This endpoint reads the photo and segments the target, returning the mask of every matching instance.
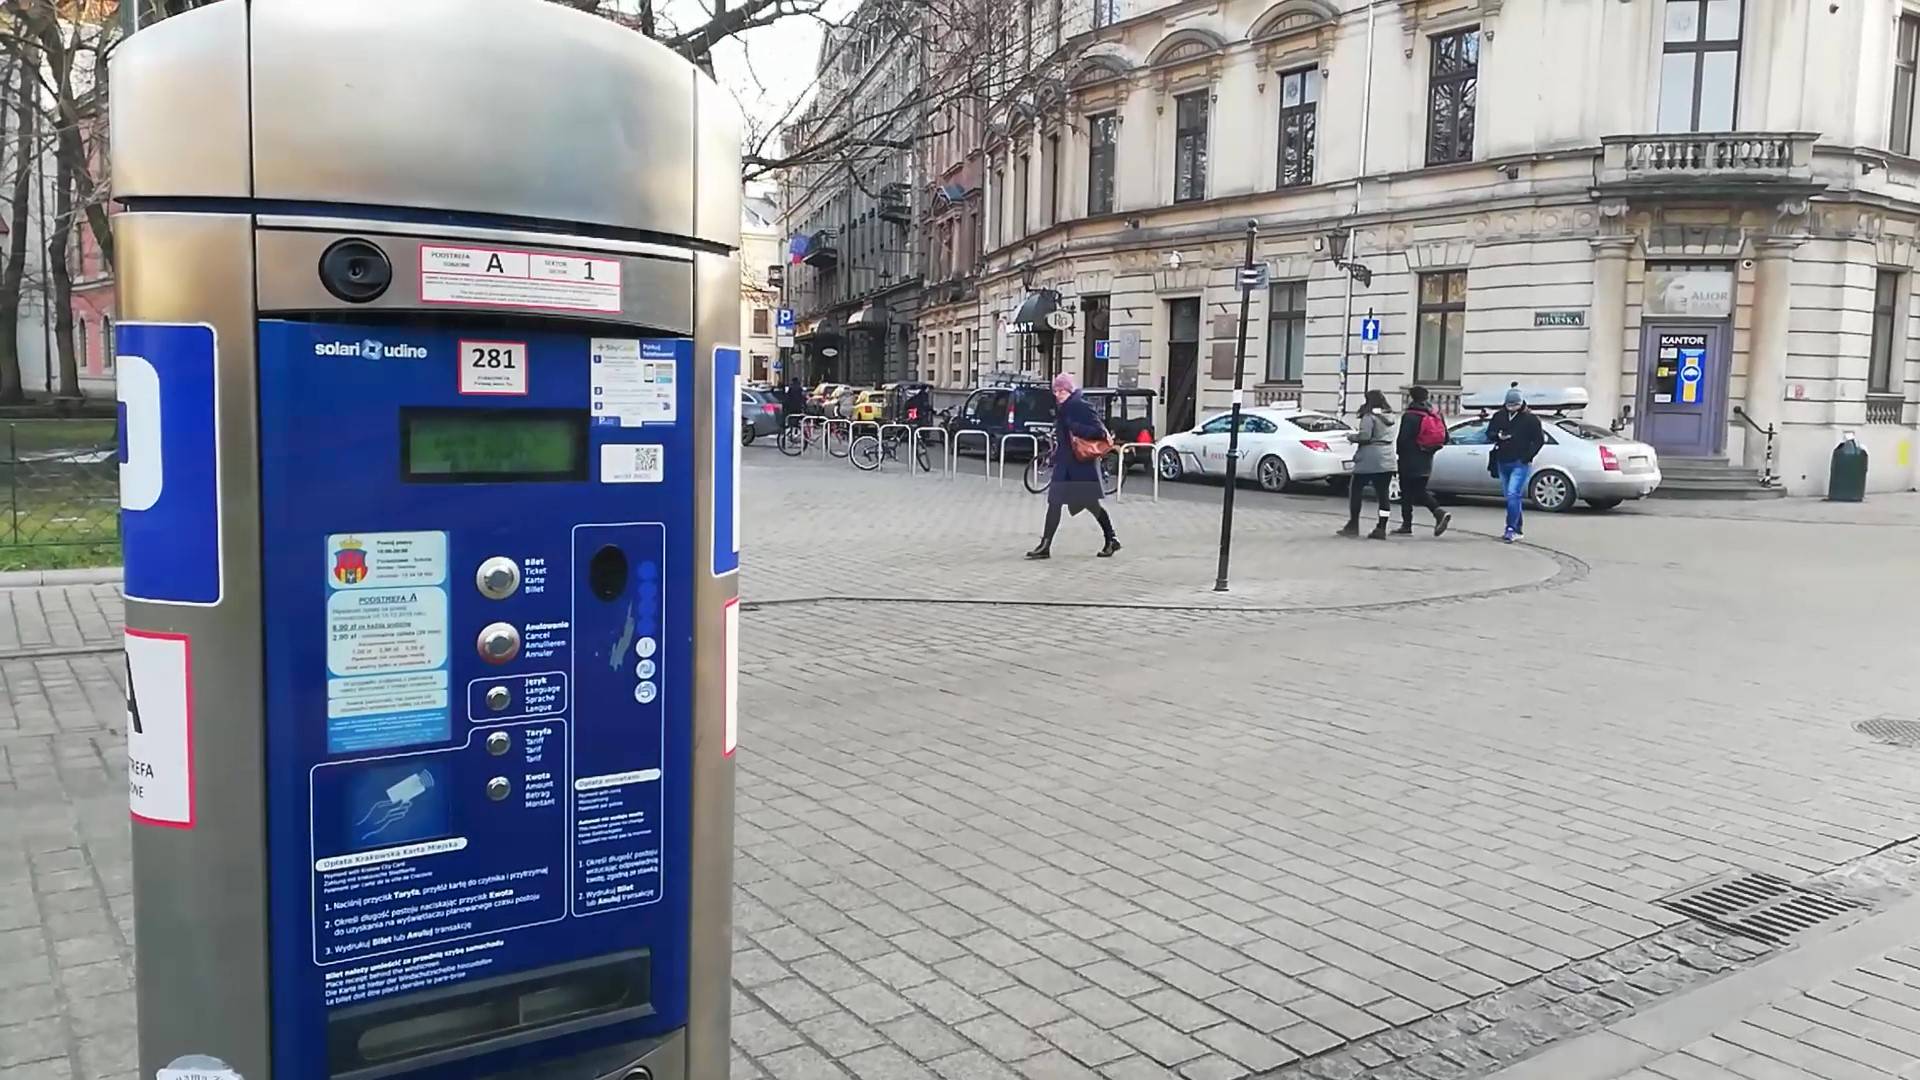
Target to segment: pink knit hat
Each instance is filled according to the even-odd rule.
[[[1072,393],[1076,388],[1073,377],[1065,372],[1055,376],[1052,381],[1052,388],[1059,392]]]

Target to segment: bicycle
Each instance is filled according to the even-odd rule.
[[[778,438],[778,446],[781,452],[790,457],[799,457],[824,439],[828,453],[835,457],[847,457],[849,449],[845,426],[827,426],[822,418],[810,415],[801,418],[784,426]]]
[[[790,457],[799,457],[821,437],[816,417],[797,417],[784,424],[778,437],[777,444],[780,451]]]
[[[1055,448],[1051,439],[1044,440],[1041,452],[1032,457],[1023,475],[1023,481],[1028,491],[1037,494],[1046,491],[1051,483]],[[1100,481],[1103,495],[1111,496],[1118,490],[1118,475],[1116,460],[1119,456],[1117,451],[1103,456],[1099,463]]]
[[[910,440],[914,442],[915,459],[921,471],[930,473],[931,467],[925,442],[914,437],[910,429],[902,436],[902,428],[891,425],[882,431],[880,436],[864,435],[854,439],[849,449],[850,459],[855,466],[863,471],[876,471],[884,460],[900,460],[899,445]]]

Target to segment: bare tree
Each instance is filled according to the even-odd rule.
[[[14,170],[10,187],[8,244],[4,268],[0,268],[0,403],[18,403],[25,397],[18,345],[18,335],[31,221],[33,162],[39,150],[37,84],[33,69],[38,61],[37,50],[31,49],[7,58],[7,102],[0,102],[0,117],[11,113],[12,128],[0,142],[9,151],[1,158]]]

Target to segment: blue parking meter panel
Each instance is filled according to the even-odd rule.
[[[558,1054],[667,1033],[686,1024],[693,583],[706,555],[696,550],[692,342],[585,330],[263,320],[259,325],[262,522],[275,541],[264,556],[274,1076],[292,1080],[360,1074],[446,1080],[532,1065]],[[465,364],[519,364],[515,377],[461,378]],[[471,391],[505,380],[524,390],[508,398]],[[545,1002],[555,1016],[528,1016],[529,1004]]]
[[[783,331],[792,331],[795,327],[795,314],[793,309],[783,307],[776,310],[776,329]]]

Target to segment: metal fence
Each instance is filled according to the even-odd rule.
[[[6,424],[4,468],[4,515],[0,517],[0,547],[28,547],[116,543],[119,538],[118,456],[116,421],[109,419],[17,420]]]

